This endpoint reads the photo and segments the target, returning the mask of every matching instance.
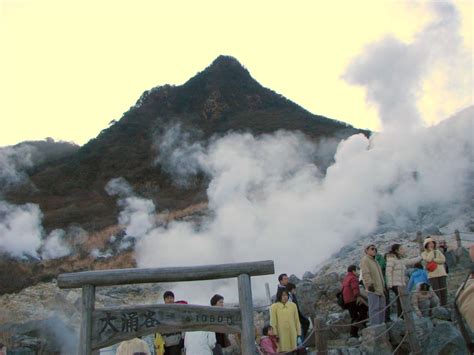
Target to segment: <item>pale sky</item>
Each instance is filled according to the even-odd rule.
[[[341,78],[350,62],[369,44],[389,34],[407,43],[430,21],[432,15],[423,2],[376,0],[298,1],[183,1],[139,0],[135,1],[47,0],[0,0],[0,57],[1,69],[0,92],[0,146],[10,145],[25,140],[35,140],[47,137],[84,144],[130,108],[144,91],[156,86],[167,84],[180,85],[207,66],[220,54],[231,55],[237,58],[261,84],[281,94],[312,112],[347,122],[357,127],[378,130],[380,126],[376,109],[367,103],[364,88],[349,85]],[[418,100],[418,107],[427,125],[431,125],[472,103],[472,92],[457,96],[443,87],[443,69],[427,76]],[[473,55],[473,1],[455,0],[455,4],[461,15],[464,47]]]

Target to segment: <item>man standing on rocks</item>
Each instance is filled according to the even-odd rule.
[[[375,258],[377,253],[377,249],[374,244],[370,244],[365,249],[365,254],[361,260],[360,267],[363,282],[364,286],[368,292],[369,316],[370,320],[370,325],[376,325],[384,323],[384,309],[386,305],[384,292],[385,284],[383,274],[381,269]]]

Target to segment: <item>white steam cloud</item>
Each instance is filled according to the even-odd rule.
[[[375,104],[379,112],[384,129],[407,130],[421,126],[423,121],[417,106],[417,100],[422,93],[423,81],[436,70],[440,70],[446,75],[445,89],[449,91],[455,91],[456,95],[465,98],[461,101],[470,102],[473,82],[472,67],[472,56],[462,48],[462,38],[459,33],[460,23],[460,16],[455,6],[450,1],[434,1],[427,3],[434,16],[434,20],[419,32],[411,43],[404,43],[390,35],[367,46],[364,52],[357,57],[348,67],[344,77],[349,83],[364,86],[367,91],[367,98],[370,103]],[[444,105],[440,101],[439,106]]]
[[[53,259],[63,257],[69,255],[72,251],[70,246],[65,240],[65,236],[66,232],[61,229],[54,229],[45,240],[43,246],[43,250],[42,255],[43,259]]]
[[[23,257],[26,255],[37,258],[41,256],[46,259],[61,257],[71,253],[71,248],[64,240],[64,231],[59,229],[52,231],[50,235],[45,238],[45,232],[42,226],[43,215],[38,205],[30,203],[22,205],[15,205],[0,199],[0,252],[7,253],[14,257]],[[28,177],[25,170],[34,166],[36,162],[41,161],[42,157],[37,148],[27,144],[23,144],[15,146],[0,148],[0,194],[9,188],[28,181]]]
[[[49,235],[45,237],[45,232],[42,226],[42,221],[43,215],[38,205],[29,203],[22,205],[16,205],[10,204],[4,201],[0,201],[0,252],[4,252],[9,254],[14,257],[32,256],[36,258],[41,257],[45,259],[49,259],[62,257],[71,254],[72,251],[70,246],[64,239],[65,232],[60,229],[53,230]]]
[[[41,236],[43,232],[41,225],[42,214],[37,204],[27,204],[19,206],[9,204],[0,200],[0,250],[8,253],[15,257],[20,257],[26,254],[36,257],[38,256],[37,251],[41,244]]]
[[[133,237],[141,237],[154,227],[156,222],[155,213],[155,206],[152,201],[135,196],[132,188],[124,178],[121,177],[110,180],[105,187],[107,193],[112,196],[117,195],[121,198],[117,201],[122,208],[118,220],[119,224],[126,226],[126,235]]]
[[[34,166],[34,156],[37,150],[34,146],[23,144],[15,147],[11,146],[0,148],[0,192],[10,187],[28,180],[27,176],[24,171],[26,169]]]
[[[432,224],[442,227],[455,219],[469,216],[466,195],[470,182],[473,146],[471,137],[474,108],[469,108],[456,117],[435,127],[405,134],[402,138],[391,133],[378,134],[369,139],[362,135],[352,136],[339,145],[334,162],[323,176],[313,161],[316,146],[299,134],[283,132],[257,137],[247,134],[231,134],[215,141],[206,148],[202,147],[201,167],[212,179],[207,192],[211,214],[201,222],[174,221],[166,225],[157,226],[147,222],[136,244],[137,262],[140,267],[151,267],[232,262],[271,259],[275,260],[277,270],[300,274],[314,267],[341,247],[360,236],[375,232],[378,228],[411,230]],[[131,227],[135,211],[125,204],[122,213],[130,213],[128,220]],[[155,210],[143,208],[151,214]],[[187,158],[180,163],[188,164]]]

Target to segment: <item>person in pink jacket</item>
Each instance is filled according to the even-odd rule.
[[[261,354],[264,355],[277,354],[278,352],[278,338],[274,335],[272,325],[268,325],[264,327],[262,331],[263,335],[260,341],[260,346]]]

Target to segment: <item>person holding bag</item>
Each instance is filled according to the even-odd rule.
[[[440,300],[441,306],[445,306],[447,303],[447,274],[444,265],[446,261],[445,257],[441,251],[436,248],[436,241],[429,236],[424,240],[424,251],[420,254],[425,263],[425,269],[427,270],[430,283],[433,289],[437,295]]]

